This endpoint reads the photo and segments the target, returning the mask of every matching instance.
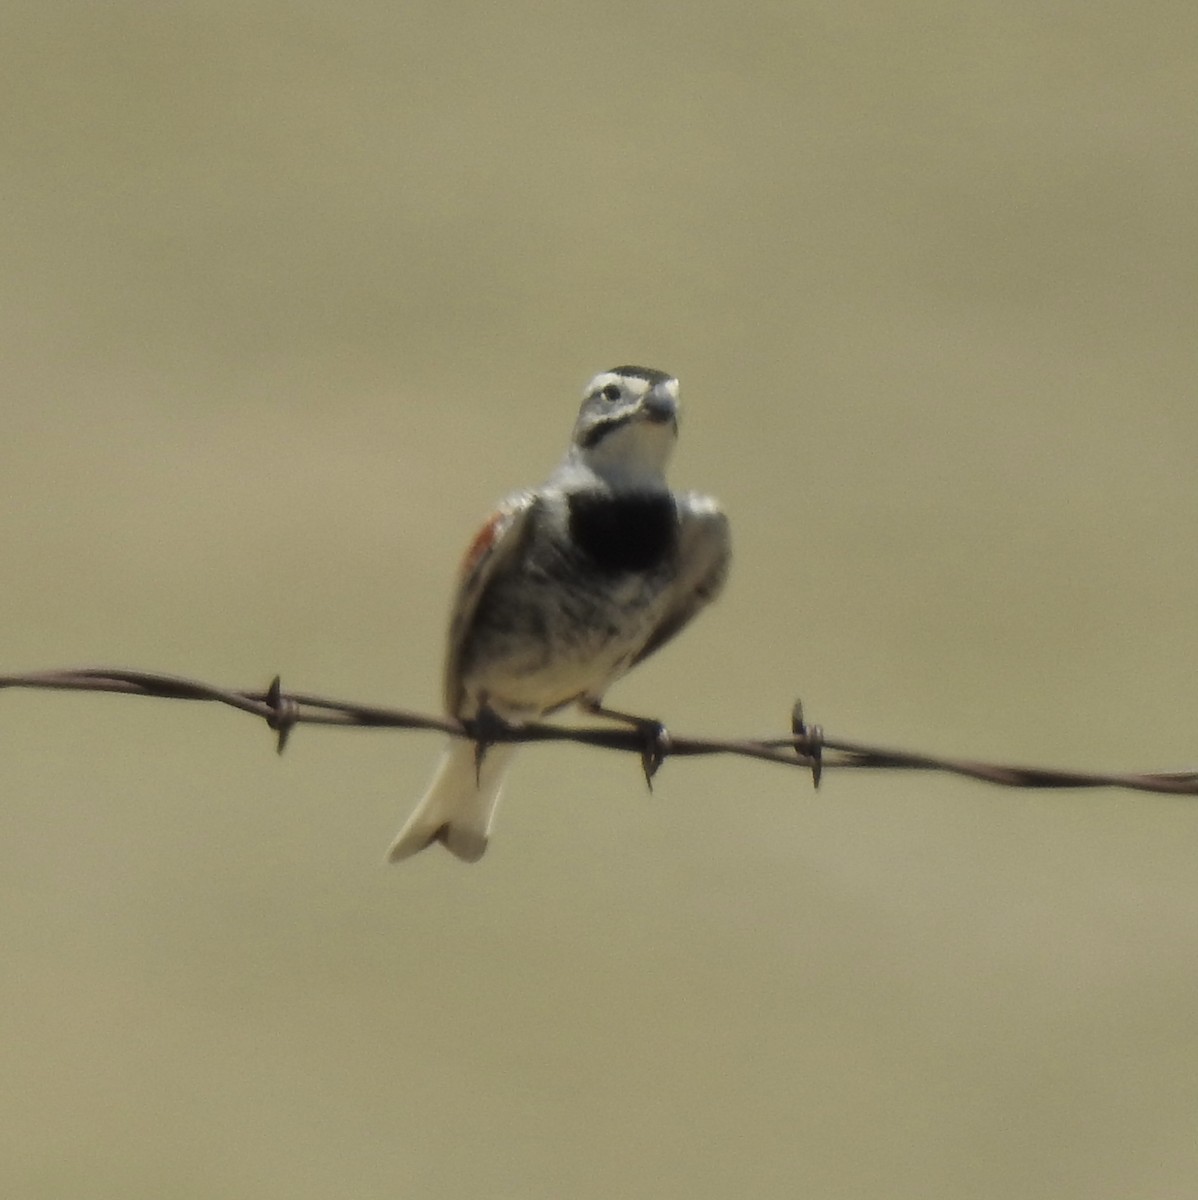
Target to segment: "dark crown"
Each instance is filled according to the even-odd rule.
[[[669,373],[654,369],[630,365],[613,367],[608,373],[620,376],[637,378],[654,385],[661,383],[673,378]]]

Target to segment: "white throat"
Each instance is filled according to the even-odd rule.
[[[572,466],[596,478],[613,491],[653,491],[666,489],[665,468],[676,438],[676,431],[671,425],[635,420],[615,430],[591,447],[573,446],[567,458],[567,470]]]

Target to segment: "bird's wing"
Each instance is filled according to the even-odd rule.
[[[631,664],[639,663],[669,641],[700,611],[716,598],[725,583],[731,554],[731,546],[728,520],[714,499],[695,493],[676,495],[679,524],[679,565],[678,576],[672,588],[673,601]]]
[[[457,714],[461,700],[460,660],[463,646],[484,591],[500,566],[511,559],[523,542],[530,525],[529,518],[540,502],[534,492],[522,491],[507,497],[486,520],[467,549],[459,572],[458,587],[451,617],[444,677],[444,697],[447,711]]]

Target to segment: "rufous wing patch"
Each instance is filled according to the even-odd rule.
[[[502,510],[498,510],[487,519],[470,544],[464,556],[460,570],[460,577],[465,579],[472,575],[493,550],[510,518],[510,514]]]

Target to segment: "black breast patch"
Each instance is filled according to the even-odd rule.
[[[574,544],[594,566],[605,573],[616,573],[649,570],[664,562],[677,548],[678,524],[675,504],[671,493],[641,493],[619,496],[596,491],[573,494],[569,499],[569,527]]]

